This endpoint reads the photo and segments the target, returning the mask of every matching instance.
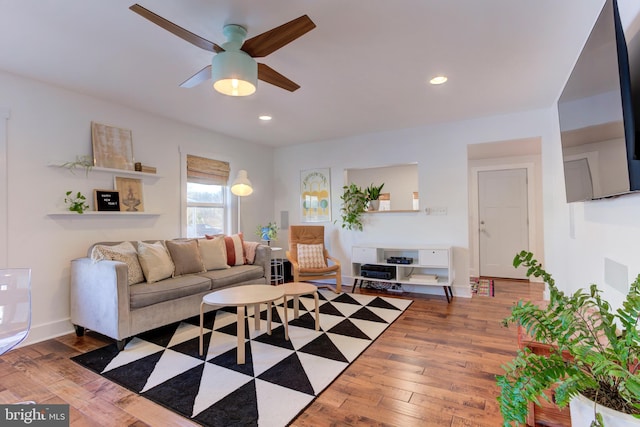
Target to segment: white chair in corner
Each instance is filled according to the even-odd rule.
[[[16,346],[26,338],[29,332],[31,323],[31,269],[27,268],[16,268],[12,269],[0,269],[0,355],[4,354]]]

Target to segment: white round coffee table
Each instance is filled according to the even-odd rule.
[[[315,304],[315,330],[319,331],[319,306],[318,287],[312,284],[303,282],[290,282],[276,287],[284,288],[285,300],[285,308],[286,306],[286,297],[290,296],[293,297],[294,318],[297,319],[299,316],[299,296],[304,295],[311,294],[314,296]],[[288,326],[285,329],[285,337],[288,341]],[[287,321],[285,315],[285,324]]]
[[[282,286],[260,285],[243,285],[216,291],[203,296],[200,308],[200,329],[199,354],[203,355],[203,314],[204,304],[222,306],[237,306],[237,364],[245,364],[245,329],[244,325],[245,307],[249,305],[254,305],[255,329],[260,331],[260,304],[266,303],[268,305],[267,316],[267,332],[271,335],[271,319],[272,315],[271,304],[273,301],[283,298],[286,308],[286,296]],[[287,311],[285,308],[284,313],[285,335],[288,336],[287,325]]]

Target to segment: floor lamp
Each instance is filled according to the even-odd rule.
[[[231,187],[231,191],[234,195],[238,196],[238,226],[237,224],[239,234],[241,230],[240,223],[241,225],[241,218],[240,203],[241,197],[247,196],[253,193],[253,189],[251,183],[248,178],[246,170],[239,170],[237,176],[233,182]]]

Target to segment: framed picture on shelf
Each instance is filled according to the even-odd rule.
[[[134,170],[134,162],[132,142],[132,134],[131,130],[123,129],[92,122],[92,142],[94,166],[106,168],[126,170]]]
[[[143,191],[141,179],[115,176],[115,189],[119,194],[119,199],[120,211],[129,212],[144,212]]]
[[[94,207],[96,211],[120,211],[119,195],[119,191],[108,190],[104,190],[94,189]]]
[[[301,171],[301,186],[300,190],[301,216],[303,223],[323,222],[327,222],[331,221],[331,205],[330,182],[330,169],[317,169]]]

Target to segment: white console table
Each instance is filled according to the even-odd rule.
[[[352,249],[352,259],[353,293],[359,281],[361,288],[363,280],[370,281],[387,282],[420,286],[441,286],[449,303],[453,297],[452,286],[454,279],[453,269],[452,248],[444,246],[427,246],[416,248],[355,246]],[[393,278],[382,278],[372,277],[370,272],[363,266],[367,265],[378,267],[387,267],[388,272],[392,274]],[[398,257],[408,259],[412,262],[405,264],[387,262],[390,257]]]

